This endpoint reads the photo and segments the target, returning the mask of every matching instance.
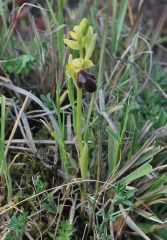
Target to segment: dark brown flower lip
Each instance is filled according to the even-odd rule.
[[[96,91],[97,87],[96,83],[95,79],[96,80],[95,76],[88,72],[83,70],[82,69],[79,73],[78,71],[77,80],[77,84],[80,89],[82,88],[84,90],[91,93]]]

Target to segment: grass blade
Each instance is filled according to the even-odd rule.
[[[6,100],[5,96],[2,95],[1,98],[1,128],[0,145],[0,177],[1,175],[5,177],[5,181],[7,186],[7,199],[9,203],[12,197],[12,184],[10,175],[6,159],[5,155],[4,146],[5,148],[4,142],[5,144],[5,122],[6,118],[5,114],[6,104]]]

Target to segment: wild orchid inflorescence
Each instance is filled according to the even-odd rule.
[[[76,109],[74,105],[75,104],[71,104],[73,108],[74,121],[73,122],[74,130],[76,131],[77,141],[77,150],[79,154],[79,165],[81,173],[82,178],[86,178],[89,176],[88,165],[89,161],[88,146],[87,140],[83,139],[82,132],[83,134],[82,115],[83,115],[82,108],[82,92],[83,90],[91,93],[96,91],[96,78],[90,73],[86,71],[94,66],[94,64],[90,59],[94,50],[97,36],[97,34],[93,32],[93,28],[89,25],[88,21],[85,17],[78,26],[74,26],[73,31],[70,31],[70,38],[65,38],[64,41],[69,48],[78,52],[78,55],[75,51],[75,57],[71,54],[69,55],[68,62],[66,66],[66,73],[68,80],[72,79],[77,91],[77,104]],[[69,97],[70,99],[70,92]]]
[[[92,68],[94,65],[92,61],[90,59],[92,55],[95,46],[97,35],[97,34],[93,32],[93,29],[91,25],[90,27],[88,21],[85,17],[78,26],[74,26],[73,31],[70,31],[70,35],[72,39],[66,38],[64,40],[65,44],[70,48],[73,50],[79,51],[79,57],[77,58],[73,58],[72,54],[69,55],[68,63],[66,67],[66,72],[67,76],[72,78],[76,87],[77,88],[81,88],[89,92],[93,92],[96,90],[96,86],[95,77],[91,74],[85,71],[86,70]]]

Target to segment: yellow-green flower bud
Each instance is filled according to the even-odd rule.
[[[83,36],[85,36],[86,35],[89,28],[89,23],[87,19],[85,18],[81,21],[80,25],[79,25]]]

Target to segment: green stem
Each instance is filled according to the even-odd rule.
[[[80,51],[80,58],[83,58],[83,50],[81,46],[79,53]]]
[[[84,146],[83,147],[82,136],[82,124],[81,126],[82,118],[82,89],[77,88],[77,112],[76,127],[77,141],[78,139],[79,152],[80,156],[79,157],[79,161],[81,161],[81,156]],[[87,197],[87,184],[85,183],[84,182],[82,187],[81,194],[81,199],[85,201]]]
[[[79,89],[77,86],[77,107],[76,124],[76,131],[78,143],[79,148],[79,152],[80,156],[79,157],[79,162],[80,160],[83,149],[84,145],[83,147],[82,136],[82,124],[81,126],[82,118],[82,89]],[[81,195],[81,199],[85,200],[87,196],[86,185],[86,183],[84,183],[82,187]],[[83,58],[83,50],[81,46],[79,53],[80,51],[80,58]]]
[[[82,113],[82,89],[79,89],[77,86],[77,112],[76,119],[77,117],[76,122],[76,131],[78,143],[80,155],[80,157],[83,149],[82,136],[82,129],[81,125]],[[79,52],[80,54],[80,58],[83,58],[83,50],[81,46]]]
[[[82,89],[77,88],[77,112],[76,127],[76,131],[78,143],[80,154],[81,155],[83,149],[82,136],[82,129],[81,125],[82,113]]]

